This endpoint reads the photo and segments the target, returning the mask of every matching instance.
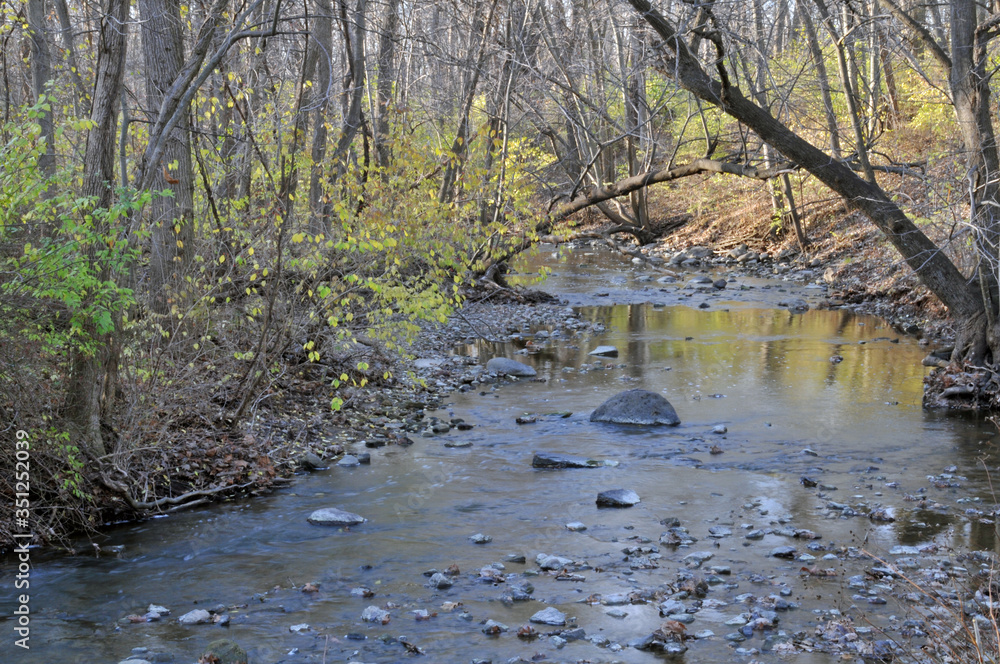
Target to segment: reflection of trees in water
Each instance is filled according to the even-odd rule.
[[[603,358],[603,362],[624,363],[627,377],[642,379],[647,368],[665,364],[674,367],[690,384],[702,386],[709,392],[722,392],[740,384],[759,393],[784,393],[789,400],[831,399],[831,390],[839,391],[849,399],[868,398],[874,402],[895,401],[919,402],[923,370],[911,351],[906,352],[907,361],[900,361],[900,348],[887,339],[874,341],[874,336],[887,329],[881,320],[844,311],[811,311],[799,315],[784,309],[718,309],[706,311],[683,306],[660,308],[645,304],[588,306],[580,310],[581,320],[606,325],[608,332],[600,337],[581,342],[577,338],[539,344],[540,351],[527,356],[516,353],[528,343],[526,339],[507,344],[480,344],[458,350],[483,359],[501,354],[557,373],[564,365],[576,368],[602,359],[586,354],[597,343],[615,344],[621,352],[618,359]],[[833,354],[842,355],[842,363],[829,362]]]

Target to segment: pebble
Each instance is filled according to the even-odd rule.
[[[587,526],[581,522],[571,522],[564,525],[567,529],[573,532],[581,532],[587,530]]]
[[[484,544],[492,542],[493,540],[492,536],[481,533],[477,533],[469,537],[470,541],[476,544]]]

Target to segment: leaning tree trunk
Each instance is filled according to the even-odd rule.
[[[922,281],[948,308],[966,332],[961,342],[970,343],[969,330],[985,332],[983,302],[976,288],[972,288],[955,265],[903,212],[878,185],[859,177],[843,163],[833,160],[821,150],[793,132],[764,110],[747,99],[731,82],[722,58],[725,54],[724,44],[718,33],[712,35],[720,58],[717,64],[720,80],[711,78],[689,51],[672,24],[645,0],[628,0],[657,33],[674,57],[670,69],[679,84],[694,95],[717,106],[724,112],[743,123],[787,158],[802,167],[868,217],[894,246]]]
[[[94,200],[91,210],[107,210],[113,203],[115,137],[120,97],[124,76],[130,0],[108,0],[106,10],[100,25],[93,106],[91,116],[92,127],[88,134],[83,169],[85,180],[81,194]],[[64,416],[74,438],[84,451],[95,457],[102,457],[106,452],[101,432],[101,401],[107,366],[115,364],[113,340],[98,338],[96,323],[88,321],[83,324],[83,333],[91,338],[92,344],[78,344],[73,351]],[[98,262],[96,247],[91,246],[82,258],[90,262],[103,280],[110,278],[110,267]],[[107,227],[106,215],[94,214],[95,234],[109,236],[112,229]],[[91,295],[86,297],[81,308],[95,305]]]

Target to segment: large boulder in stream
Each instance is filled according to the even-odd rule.
[[[680,424],[680,420],[671,404],[662,396],[656,393],[640,389],[633,389],[620,393],[609,399],[601,405],[591,414],[590,421],[595,422],[605,422],[617,424],[646,425],[660,425],[675,426]]]
[[[536,370],[530,366],[512,359],[501,357],[496,357],[491,359],[487,362],[486,369],[491,372],[501,375],[517,377],[535,377],[537,374]]]

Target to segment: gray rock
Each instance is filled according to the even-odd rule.
[[[485,634],[490,635],[496,635],[510,631],[509,630],[509,626],[491,619],[486,621],[481,631]]]
[[[771,550],[769,555],[773,557],[787,559],[791,559],[795,557],[796,553],[796,549],[791,546],[780,546]]]
[[[682,559],[688,567],[700,567],[705,562],[714,557],[714,553],[706,551],[702,551],[689,554]]]
[[[591,468],[601,465],[598,461],[588,459],[555,453],[549,453],[543,452],[534,454],[532,462],[533,468],[552,469],[575,468]]]
[[[313,512],[308,518],[308,522],[314,525],[333,526],[348,526],[357,525],[366,522],[367,519],[359,515],[336,508],[322,508]]]
[[[711,433],[716,434],[725,434],[729,431],[725,425],[715,425],[711,431]]]
[[[491,536],[480,533],[477,533],[469,537],[470,541],[477,544],[484,544],[492,542],[493,538]]]
[[[439,572],[436,572],[430,578],[430,585],[438,589],[446,589],[452,587],[454,582],[451,578]]]
[[[361,617],[362,621],[385,624],[390,620],[390,612],[373,605],[369,605],[362,613]]]
[[[566,624],[566,615],[554,607],[550,607],[537,612],[529,618],[530,622],[538,624],[543,624],[557,626],[561,626]]]
[[[211,622],[212,618],[211,614],[207,610],[201,609],[196,609],[184,614],[178,618],[178,622],[186,625],[201,624]]]
[[[616,347],[607,345],[602,345],[589,352],[588,355],[597,356],[618,357],[619,353],[618,349]]]
[[[589,421],[622,424],[647,425],[660,425],[677,426],[680,421],[672,405],[663,397],[656,393],[640,389],[634,389],[619,393],[605,402],[592,413]]]
[[[535,369],[525,364],[508,358],[500,357],[496,357],[489,360],[486,366],[487,370],[497,374],[518,377],[534,377],[538,374]]]
[[[346,455],[339,460],[338,459],[337,465],[343,467],[356,467],[362,464],[356,456],[350,455]]]
[[[661,603],[658,608],[661,616],[666,616],[676,614],[682,614],[686,612],[687,607],[681,602],[677,600],[669,599]]]
[[[587,526],[581,522],[571,522],[564,525],[569,530],[575,532],[579,532],[587,530]]]
[[[573,564],[573,560],[559,556],[543,554],[539,554],[536,558],[536,562],[542,570],[560,570]]]
[[[640,498],[637,493],[631,490],[621,489],[612,489],[598,493],[596,502],[598,506],[605,507],[614,507],[621,508],[634,506],[640,502]]]
[[[310,452],[305,453],[299,458],[298,463],[301,468],[308,470],[316,470],[326,467],[323,461],[317,454]]]

